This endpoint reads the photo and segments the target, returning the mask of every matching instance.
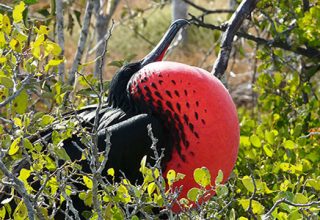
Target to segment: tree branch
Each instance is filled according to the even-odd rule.
[[[102,63],[104,59],[106,53],[102,50],[105,48],[106,39],[109,38],[108,27],[111,19],[120,1],[121,0],[108,0],[108,5],[106,14],[103,14],[102,10],[103,6],[102,4],[101,6],[101,1],[95,1],[95,5],[96,21],[95,31],[97,31],[97,44],[101,44],[97,49],[96,54],[96,58],[100,57],[95,64],[94,76],[97,77],[102,74],[103,70],[104,63]],[[111,25],[114,26],[114,24]]]
[[[56,0],[56,32],[58,43],[61,49],[61,53],[60,56],[63,57],[64,55],[64,29],[63,31],[64,26],[63,9],[63,4],[62,0]],[[64,76],[65,66],[63,61],[58,67],[58,75],[60,79],[61,82],[65,81],[64,80]]]
[[[315,205],[319,207],[320,207],[320,201],[315,201],[308,203],[303,204],[295,203],[294,203],[290,201],[285,198],[283,198],[279,200],[275,202],[275,203],[269,211],[264,215],[263,219],[268,219],[270,218],[272,213],[276,208],[276,207],[282,203],[283,203],[296,207],[308,207],[315,206]]]
[[[205,13],[205,14],[209,14],[224,13],[233,13],[236,11],[229,9],[221,9],[213,10],[209,10],[198,5],[197,5],[194,3],[188,0],[181,0],[183,1],[190,5],[191,6]]]
[[[313,48],[309,48],[295,47],[291,45],[281,41],[272,39],[270,40],[265,39],[260,37],[253,36],[253,35],[241,32],[236,32],[235,35],[242,38],[253,41],[258,44],[261,45],[283,49],[297,54],[305,56],[309,58],[320,58],[320,51],[316,49]],[[192,19],[191,20],[195,25],[213,30],[226,31],[227,27],[226,25],[216,25],[205,23],[200,19],[196,17],[191,15]]]
[[[76,54],[74,60],[71,70],[69,73],[69,78],[68,83],[71,85],[73,85],[75,81],[75,74],[77,71],[78,67],[81,62],[81,60],[84,50],[86,43],[87,37],[89,32],[90,22],[93,10],[94,1],[92,0],[88,0],[85,12],[83,25],[81,30],[80,37],[78,43]]]
[[[222,38],[221,49],[215,63],[213,67],[212,73],[218,78],[222,77],[227,67],[234,37],[243,22],[244,19],[250,15],[250,14],[254,9],[258,1],[259,0],[243,0],[239,6],[236,11],[229,20],[227,24],[228,24],[226,30],[223,35]]]

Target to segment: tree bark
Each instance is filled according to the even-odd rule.
[[[99,43],[99,47],[97,47],[96,56],[97,61],[96,61],[95,65],[94,76],[100,79],[99,75],[103,74],[104,64],[100,64],[104,59],[105,53],[104,51],[106,47],[106,40],[108,33],[108,27],[111,19],[120,1],[121,0],[108,0],[107,4],[107,9],[105,15],[103,12],[103,6],[107,0],[97,1],[99,0],[95,1],[95,6],[96,25],[95,27],[97,35],[96,36],[96,41],[98,45]]]
[[[172,3],[172,21],[174,21],[178,19],[186,19],[188,15],[188,4],[185,2],[181,0],[173,0]],[[183,44],[186,43],[187,39],[187,33],[186,29],[182,29],[181,32],[181,37],[182,37],[181,41]]]

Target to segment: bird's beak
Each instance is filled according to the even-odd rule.
[[[169,28],[165,34],[157,45],[148,55],[144,57],[141,63],[142,68],[143,67],[148,64],[157,61],[161,61],[167,50],[170,44],[180,29],[187,24],[189,24],[189,22],[187,20],[183,19],[179,19],[175,21],[174,21]]]

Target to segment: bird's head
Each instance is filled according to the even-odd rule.
[[[161,61],[172,41],[180,29],[190,22],[184,19],[180,19],[173,22],[165,34],[160,41],[152,51],[141,60],[137,62],[131,63],[124,66],[116,73],[111,82],[109,90],[109,94],[107,102],[110,106],[123,109],[124,111],[128,111],[134,106],[130,106],[130,100],[129,95],[127,92],[128,83],[134,74],[144,67],[148,64],[158,61]]]

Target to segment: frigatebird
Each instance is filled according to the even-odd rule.
[[[175,184],[183,186],[181,197],[186,197],[188,190],[197,185],[192,177],[194,169],[204,166],[208,168],[212,176],[216,176],[219,170],[223,170],[225,182],[233,168],[237,156],[239,140],[239,128],[236,110],[230,95],[219,80],[206,71],[202,69],[175,62],[161,61],[172,41],[180,29],[189,22],[181,19],[174,22],[158,44],[149,54],[139,61],[125,65],[114,76],[110,84],[108,98],[98,114],[98,146],[99,152],[104,152],[106,148],[106,135],[111,134],[110,138],[111,146],[106,167],[102,174],[107,176],[107,168],[114,168],[117,177],[121,176],[120,172],[133,183],[141,182],[142,176],[139,170],[141,159],[146,155],[151,165],[154,152],[151,148],[152,142],[148,130],[148,125],[151,125],[152,131],[158,141],[157,150],[164,149],[164,157],[161,164],[164,175],[171,169],[186,175],[184,179]],[[90,162],[86,160],[81,160],[85,146],[81,139],[81,135],[74,134],[69,138],[63,141],[63,147],[72,161],[80,160],[83,172],[91,173]],[[76,118],[81,121],[81,126],[91,130],[96,116],[96,106],[90,106],[76,111]],[[52,129],[41,133],[41,140],[52,141]],[[71,118],[75,113],[67,113],[64,118]]]

